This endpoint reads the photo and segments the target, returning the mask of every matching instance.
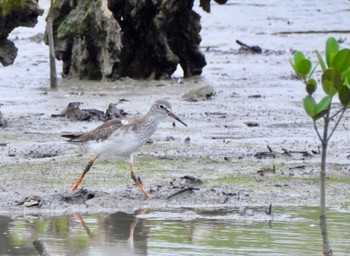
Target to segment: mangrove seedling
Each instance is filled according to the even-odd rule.
[[[294,60],[290,62],[297,76],[305,85],[307,95],[303,100],[304,109],[307,115],[311,118],[314,128],[322,146],[321,157],[320,184],[320,225],[323,241],[323,255],[328,256],[333,255],[328,236],[327,220],[326,215],[326,189],[325,184],[327,151],[329,142],[343,117],[344,114],[350,106],[350,49],[340,49],[338,43],[335,38],[330,37],[326,42],[325,55],[325,61],[317,50],[316,53],[318,63],[322,70],[321,76],[319,80],[325,96],[318,101],[314,95],[318,87],[317,79],[314,78],[317,65],[313,67],[312,62],[301,52],[297,50],[294,54]],[[341,104],[339,107],[332,103],[337,97]]]

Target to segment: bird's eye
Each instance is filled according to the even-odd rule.
[[[159,107],[160,109],[164,109],[164,105],[161,104]]]

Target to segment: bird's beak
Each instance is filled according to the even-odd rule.
[[[185,126],[187,127],[187,124],[183,122],[180,118],[173,113],[172,112],[168,112],[168,115],[176,120],[181,123]]]

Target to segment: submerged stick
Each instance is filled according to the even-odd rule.
[[[271,215],[272,213],[272,204],[270,204],[269,207],[268,211],[266,211],[264,212],[268,215]]]

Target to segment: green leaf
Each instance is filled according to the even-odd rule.
[[[318,51],[317,50],[315,51],[318,59],[318,61],[321,67],[322,71],[325,71],[326,70],[326,66],[324,60],[323,61],[322,57]]]
[[[310,73],[312,65],[310,60],[306,59],[303,53],[299,51],[296,51],[294,54],[294,62],[292,65],[295,71],[299,77],[304,77]]]
[[[348,68],[348,69],[342,72],[341,75],[341,79],[344,80],[350,75],[350,68]]]
[[[315,120],[316,120],[322,117],[327,113],[329,106],[331,103],[332,97],[330,96],[325,96],[325,97],[321,99],[321,100],[316,106],[316,113],[313,118]]]
[[[327,39],[326,46],[326,60],[328,67],[333,67],[333,61],[335,56],[339,50],[339,46],[337,40],[335,38],[331,37]]]
[[[322,75],[322,83],[323,89],[327,95],[332,96],[334,96],[337,92],[341,85],[341,76],[339,70],[334,68],[329,68],[325,70]]]
[[[333,60],[333,66],[339,70],[343,78],[343,73],[347,71],[350,67],[350,49],[342,49],[336,54]]]
[[[319,112],[315,115],[313,119],[315,120],[315,121],[324,116],[327,112],[327,110],[322,110],[324,111]]]
[[[308,79],[306,83],[306,90],[309,95],[311,95],[316,91],[317,87],[317,81],[314,79]]]
[[[310,73],[312,65],[310,60],[306,59],[304,59],[300,61],[296,66],[296,67],[298,74],[299,74],[303,77],[304,77]]]
[[[314,117],[316,114],[316,107],[317,105],[315,99],[313,97],[309,95],[310,96],[306,96],[303,100],[304,107],[305,111],[310,117],[314,118]]]
[[[325,96],[325,98],[324,96],[318,104],[317,103],[316,109],[316,113],[319,113],[323,111],[328,109],[328,108],[331,103],[332,97],[330,96]]]
[[[350,106],[350,90],[348,86],[342,86],[339,91],[339,99],[342,105],[345,107],[349,108]]]
[[[350,76],[349,75],[344,78],[343,85],[350,86]]]
[[[294,63],[296,66],[298,62],[299,63],[301,60],[305,59],[305,57],[303,53],[299,51],[295,51],[294,54]]]

